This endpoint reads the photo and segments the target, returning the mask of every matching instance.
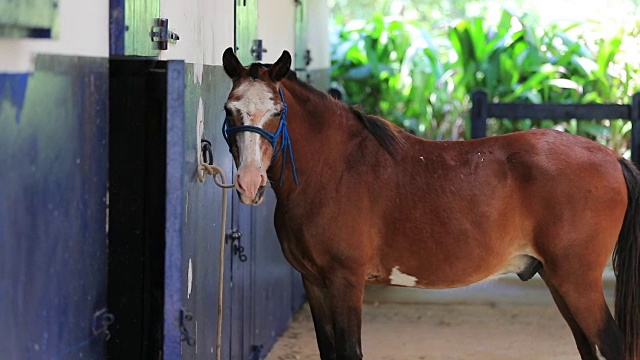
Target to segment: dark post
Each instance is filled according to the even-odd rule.
[[[631,114],[632,130],[631,139],[631,158],[635,165],[640,165],[640,100],[640,93],[635,93],[632,98],[631,107]]]
[[[487,128],[488,108],[488,96],[486,92],[482,90],[477,90],[472,93],[471,98],[472,102],[471,117],[471,138],[473,139],[486,137]]]

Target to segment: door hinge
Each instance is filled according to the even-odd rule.
[[[264,348],[264,346],[262,345],[252,345],[250,348],[250,354],[249,356],[250,360],[258,360],[262,358],[262,352]]]
[[[150,35],[152,42],[156,43],[157,49],[160,50],[167,50],[168,46],[168,42],[174,44],[180,39],[178,34],[170,30],[168,26],[169,19],[165,18],[155,18],[154,23],[155,25],[151,28]]]
[[[115,319],[114,315],[108,312],[107,308],[103,308],[95,313],[93,317],[92,331],[94,336],[103,333],[104,335],[104,339],[107,340],[109,339],[111,335],[108,329],[109,326],[114,323]]]
[[[186,308],[181,308],[179,315],[179,326],[181,334],[181,342],[186,342],[187,345],[191,346],[195,346],[196,340],[194,337],[190,335],[186,325],[187,322],[191,322],[193,320],[193,316]]]
[[[255,39],[257,40],[253,40],[253,45],[251,49],[251,54],[255,62],[256,61],[262,61],[262,54],[267,52],[267,50],[263,48],[263,40],[259,39]]]

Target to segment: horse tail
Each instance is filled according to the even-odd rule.
[[[637,359],[640,355],[640,217],[640,172],[632,163],[621,158],[619,162],[626,182],[628,193],[628,203],[621,230],[613,254],[613,266],[616,277],[615,302],[615,319],[624,336],[625,352],[625,359]]]

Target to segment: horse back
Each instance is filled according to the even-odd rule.
[[[605,247],[603,263],[615,244],[626,208],[626,187],[616,153],[590,140],[552,130],[535,130],[471,141],[453,142],[407,142],[404,156],[396,160],[395,174],[388,170],[382,176],[394,191],[375,191],[371,212],[378,221],[368,222],[380,236],[377,241],[379,266],[384,270],[402,264],[406,271],[419,273],[424,287],[446,287],[466,285],[483,279],[501,271],[516,257],[526,255],[542,260],[555,258],[563,251],[587,251],[592,244],[583,243],[598,237],[609,239],[597,242]]]

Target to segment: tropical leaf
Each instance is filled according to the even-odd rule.
[[[640,90],[640,63],[627,60],[637,58],[634,51],[640,44],[635,39],[640,32],[636,28],[608,39],[590,39],[578,32],[584,27],[578,23],[565,26],[552,25],[542,29],[529,17],[518,17],[504,10],[496,24],[489,24],[484,17],[467,17],[450,22],[448,26],[428,26],[428,22],[407,22],[393,17],[377,14],[369,19],[345,22],[340,16],[336,17],[336,29],[332,46],[332,80],[346,91],[345,97],[349,102],[361,104],[367,112],[375,113],[391,120],[420,136],[435,139],[457,139],[469,134],[468,128],[469,94],[476,89],[485,89],[492,100],[502,102],[563,103],[626,102],[633,92]],[[589,137],[606,144],[624,154],[628,149],[630,122],[612,119],[594,122],[572,120],[563,122],[520,120],[490,121],[489,130],[495,134],[539,127],[552,128]],[[619,58],[627,50],[626,62],[621,63]]]

